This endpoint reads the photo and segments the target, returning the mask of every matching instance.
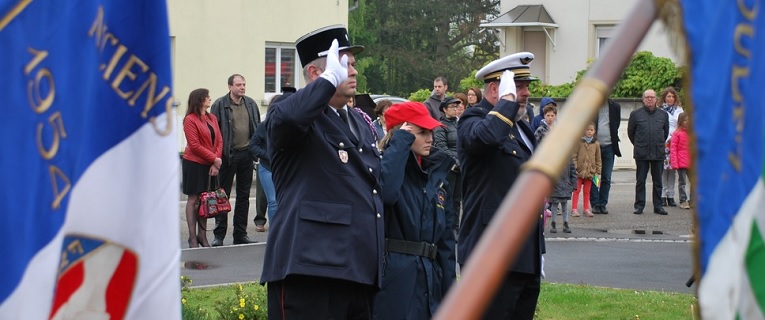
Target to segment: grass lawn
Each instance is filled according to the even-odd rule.
[[[628,319],[632,320],[645,319],[671,320],[694,319],[693,311],[696,307],[697,300],[693,295],[675,293],[604,288],[582,285],[543,283],[535,319],[551,320],[596,319]],[[184,289],[182,293],[184,301],[184,319],[190,320],[203,319],[266,319],[266,300],[265,287],[258,284],[244,284],[240,285],[194,289]]]
[[[686,294],[651,291],[642,291],[594,287],[586,285],[580,285],[549,283],[543,283],[537,308],[537,315],[535,319],[553,320],[566,319],[607,319],[611,320],[622,319],[665,319],[669,320],[694,319],[694,315],[692,310],[696,310],[697,298],[690,294]]]

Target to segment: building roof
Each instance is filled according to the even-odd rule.
[[[519,5],[490,22],[481,24],[480,27],[522,27],[527,26],[548,27],[557,28],[558,26],[543,5]]]

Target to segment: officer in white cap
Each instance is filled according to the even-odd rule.
[[[476,77],[485,82],[483,99],[474,107],[466,110],[458,122],[458,153],[463,173],[463,214],[459,238],[458,256],[460,265],[465,263],[507,193],[521,171],[521,165],[530,158],[536,146],[536,141],[528,123],[520,120],[526,111],[525,103],[529,95],[528,87],[531,81],[539,80],[530,74],[530,64],[534,57],[533,53],[521,52],[498,59],[488,64],[477,72]],[[538,221],[521,248],[514,262],[508,269],[504,281],[482,318],[486,319],[532,319],[540,290],[542,266],[542,255],[545,251],[541,211]]]

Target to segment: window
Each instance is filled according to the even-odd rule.
[[[595,58],[599,58],[599,57],[604,51],[609,38],[611,37],[615,27],[614,25],[595,25]]]
[[[282,92],[282,87],[299,87],[299,77],[296,77],[296,70],[300,70],[297,65],[296,50],[293,45],[266,44],[265,53],[265,93],[278,93]]]

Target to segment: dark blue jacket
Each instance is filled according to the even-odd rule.
[[[514,119],[519,107],[517,103],[500,99],[496,107],[484,99],[475,107],[466,110],[458,124],[458,149],[463,175],[463,198],[464,204],[458,256],[461,264],[465,263],[502,201],[521,171],[521,165],[530,159],[532,153],[523,142],[518,130],[522,130],[531,143],[536,146],[534,135],[524,121],[519,121],[512,127],[494,115],[488,115],[489,111],[495,110],[509,119]],[[542,230],[543,224],[541,210],[537,223],[522,246],[510,271],[541,275],[541,256],[545,249]]]
[[[272,222],[266,248],[261,282],[279,281],[290,275],[306,275],[348,280],[357,283],[380,286],[384,239],[383,205],[379,180],[380,168],[380,155],[371,131],[364,129],[365,122],[357,112],[348,112],[349,120],[354,123],[360,136],[356,138],[348,127],[328,104],[336,89],[329,81],[319,78],[300,90],[272,106],[268,114],[268,146],[279,211]]]
[[[452,187],[447,184],[447,176],[455,160],[436,148],[431,148],[431,155],[422,159],[422,165],[418,164],[416,157],[410,148],[415,139],[414,135],[404,130],[396,130],[384,152],[382,163],[383,198],[385,205],[385,226],[386,238],[435,244],[437,248],[437,257],[433,260],[426,257],[395,252],[386,252],[383,276],[382,289],[376,296],[374,311],[374,319],[430,319],[456,277],[455,239],[452,228],[454,216],[451,195]]]
[[[260,160],[259,161],[259,165],[265,168],[270,171],[270,160],[268,156],[267,149],[267,125],[265,121],[259,125],[252,137],[249,144],[248,150],[252,159],[256,161]]]

